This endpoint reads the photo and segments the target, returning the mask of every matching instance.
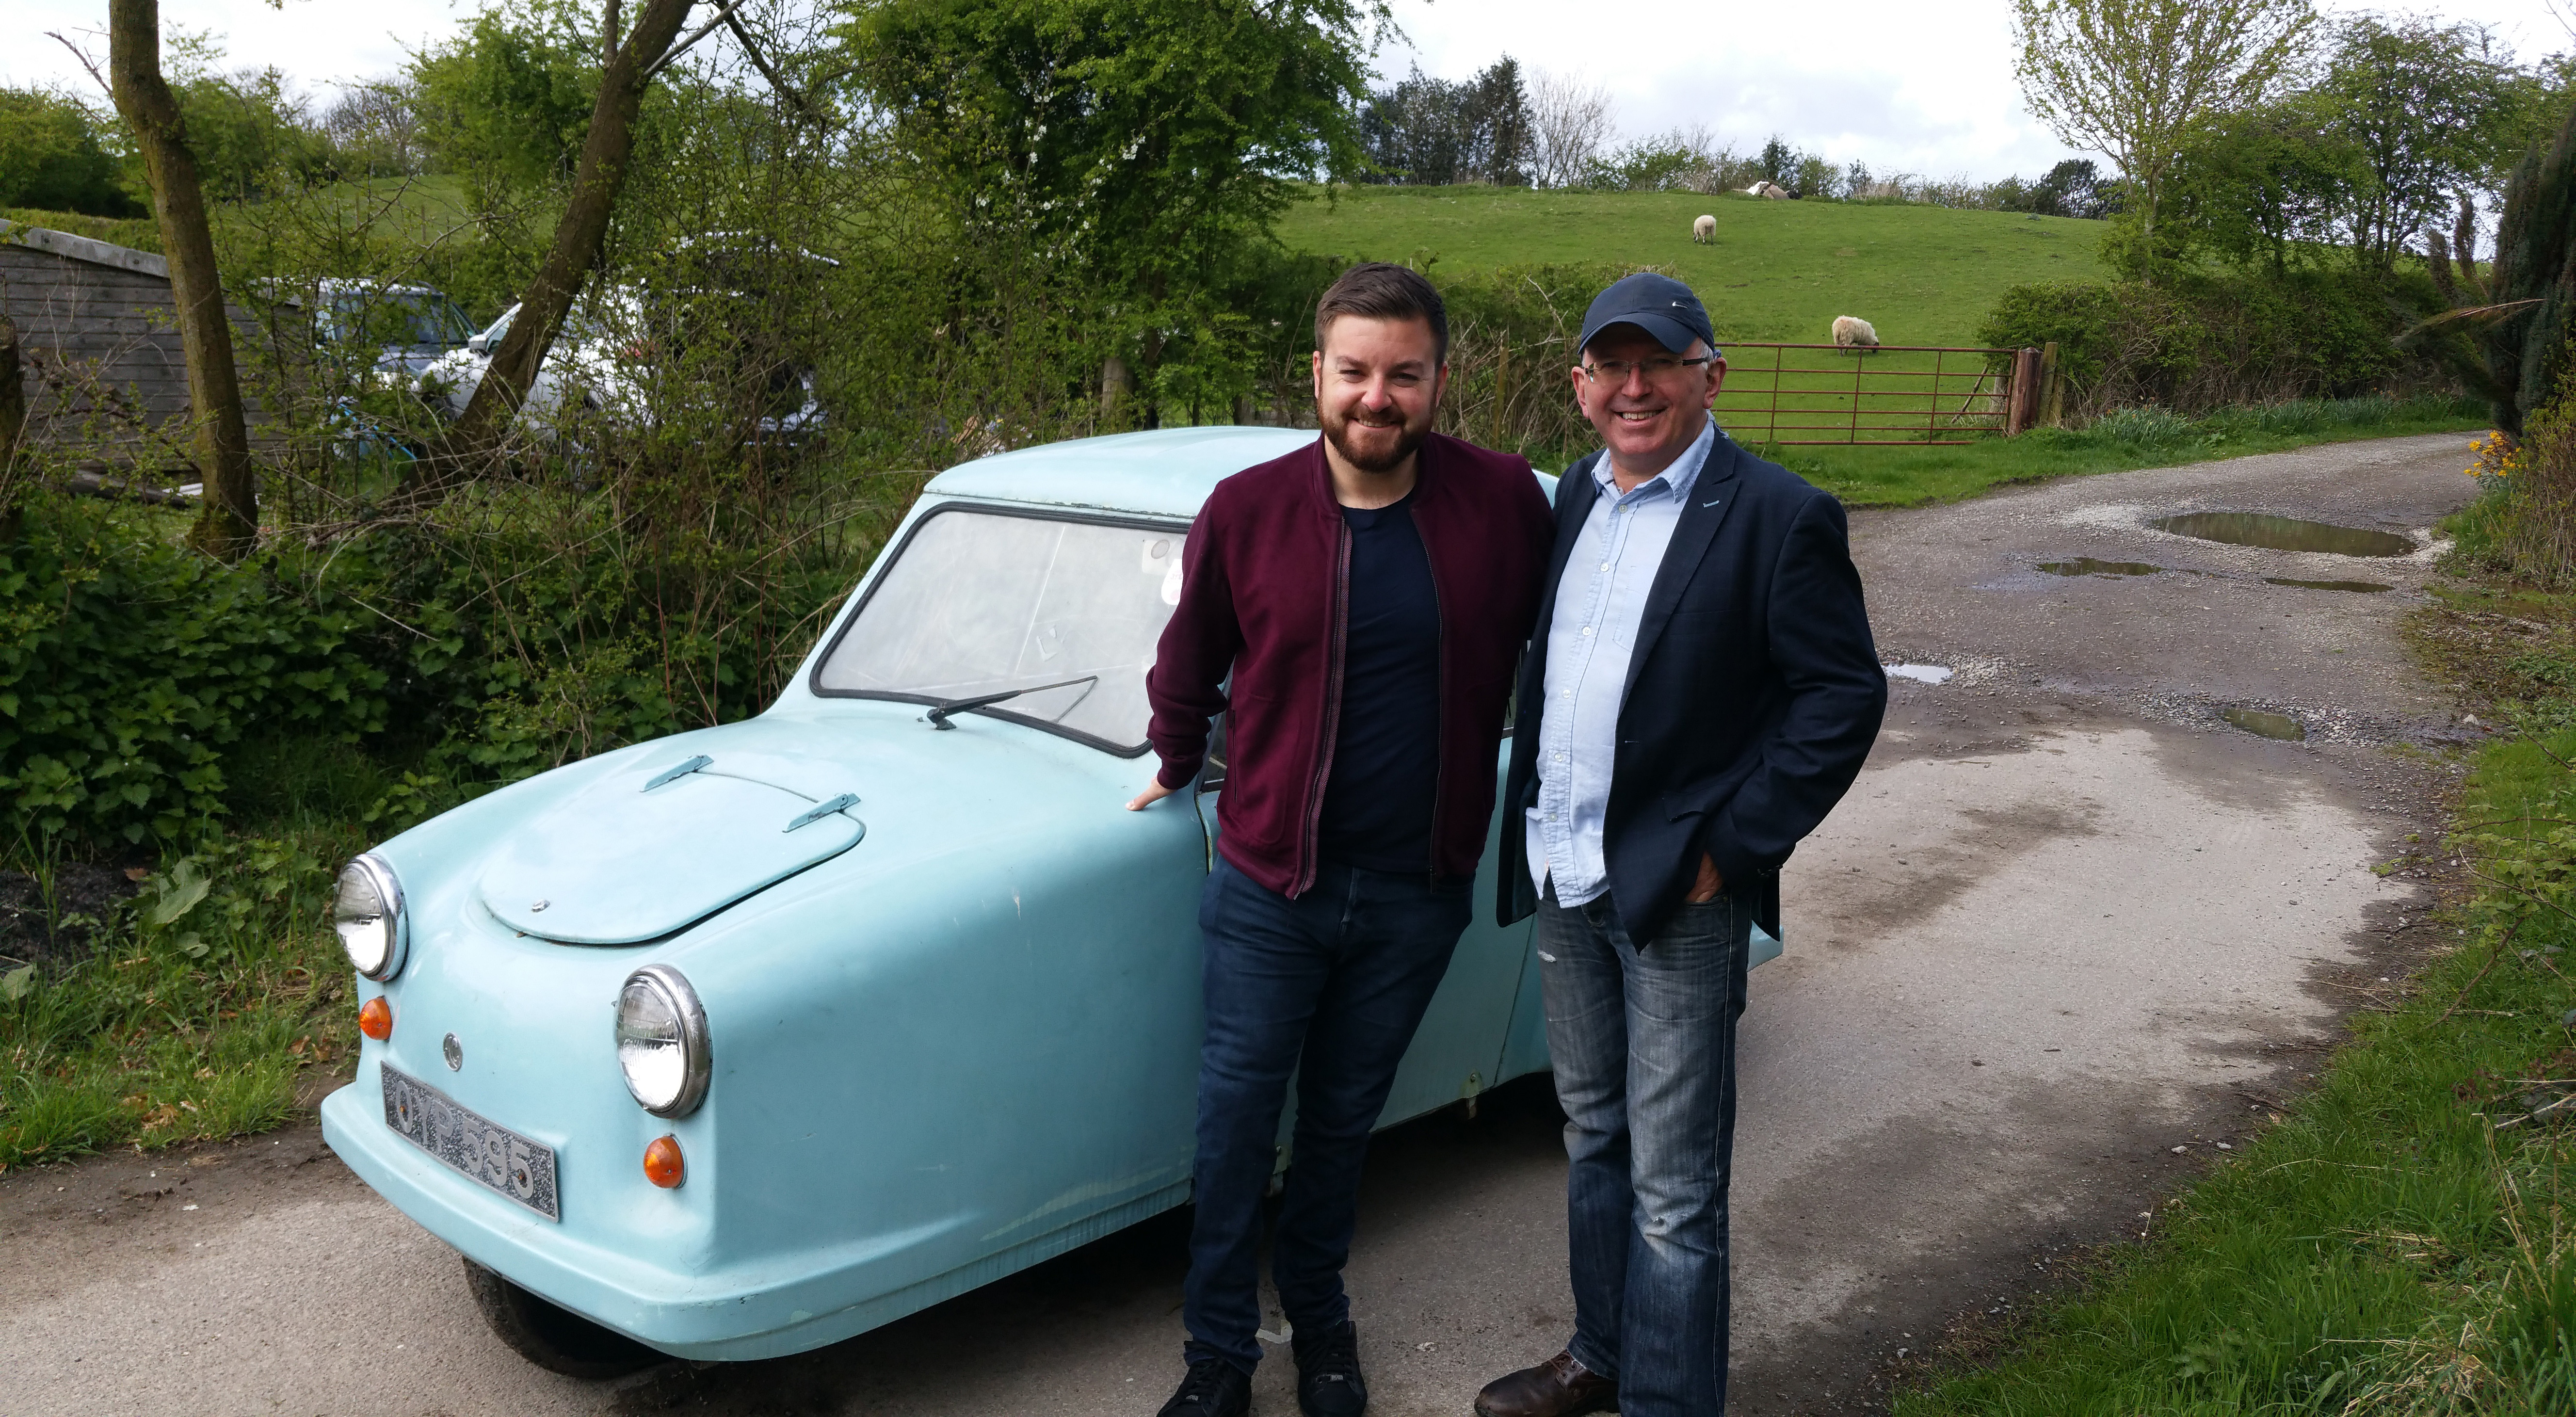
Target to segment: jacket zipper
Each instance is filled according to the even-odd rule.
[[[1336,566],[1331,604],[1325,703],[1301,838],[1299,871],[1289,896],[1296,899],[1312,887],[1318,873],[1317,862],[1320,850],[1320,817],[1334,754],[1342,696],[1347,627],[1347,586],[1352,540],[1348,527],[1336,504],[1333,514],[1336,531]]]
[[[1439,882],[1442,812],[1445,787],[1447,740],[1446,706],[1450,685],[1449,647],[1439,579],[1422,518],[1413,518],[1414,531],[1422,547],[1434,594],[1435,624],[1437,635],[1437,675],[1435,735],[1435,789],[1426,854],[1427,885],[1436,891]]]

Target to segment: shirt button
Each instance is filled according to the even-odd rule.
[[[1566,755],[1561,752],[1555,755],[1555,761],[1562,762],[1566,760]]]
[[[1600,564],[1598,569],[1605,572],[1611,569],[1611,563],[1605,561]]]
[[[1587,625],[1582,627],[1580,633],[1588,637],[1592,632],[1592,627]]]

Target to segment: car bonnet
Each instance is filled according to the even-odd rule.
[[[781,781],[775,760],[731,769],[717,757],[676,744],[664,751],[637,754],[513,833],[487,863],[478,886],[483,905],[504,925],[523,934],[577,944],[628,945],[665,936],[855,845],[866,830],[854,813],[858,798],[830,782]]]

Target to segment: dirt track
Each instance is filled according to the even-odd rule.
[[[2273,511],[2416,535],[2466,498],[2464,436],[2441,435],[2055,483],[1947,508],[1857,516],[1854,534],[1886,659],[1953,667],[1945,685],[1899,681],[1881,745],[1851,798],[1788,869],[1788,956],[1756,973],[1747,1022],[1736,1192],[1736,1396],[1748,1414],[1862,1406],[1941,1329],[2024,1299],[2066,1247],[2136,1233],[2158,1198],[2299,1081],[2338,1019],[2429,940],[2418,882],[2371,871],[2434,817],[2447,772],[2422,752],[2473,735],[2414,674],[2396,637],[2431,557],[2378,560],[2233,548],[2147,530],[2148,518],[2198,510]],[[111,1157],[0,1178],[0,1412],[588,1413],[592,1412],[1151,1413],[1177,1375],[1180,1228],[1170,1216],[831,1350],[770,1363],[659,1371],[618,1385],[582,1384],[530,1369],[483,1332],[450,1253],[353,1181],[306,1126],[189,1156]],[[1462,1414],[1482,1380],[1553,1351],[1563,1340],[1562,1155],[1546,1089],[1522,1085],[1380,1139],[1351,1277],[1379,1414]],[[2309,727],[2305,742],[2269,741],[2219,722],[2228,706],[2286,711]],[[2035,567],[2084,557],[2167,568],[2146,576],[2052,576]],[[1285,1354],[1262,1370],[1257,1411],[1294,1412]],[[2382,595],[2272,585],[2266,578],[2388,583]]]

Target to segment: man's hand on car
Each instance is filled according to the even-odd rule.
[[[1162,786],[1158,778],[1149,782],[1148,786],[1127,804],[1127,811],[1139,811],[1159,800],[1170,795],[1176,790]]]

